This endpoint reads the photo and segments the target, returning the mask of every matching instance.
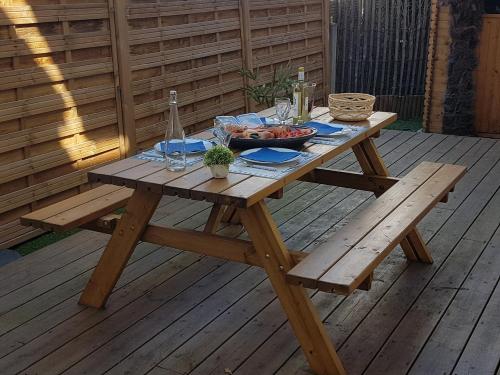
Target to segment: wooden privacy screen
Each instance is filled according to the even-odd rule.
[[[110,0],[39,0],[35,2],[16,0],[0,0],[0,249],[20,242],[39,233],[19,225],[18,218],[23,214],[89,188],[87,184],[86,172],[97,165],[134,153],[139,149],[148,147],[162,137],[168,116],[168,91],[175,88],[179,93],[181,119],[189,132],[209,126],[215,114],[240,113],[252,108],[242,93],[243,81],[238,71],[242,67],[259,68],[262,82],[270,81],[275,66],[290,64],[293,69],[305,64],[309,79],[318,82],[320,98],[328,92],[328,24],[329,0],[279,0],[273,1],[251,0]]]
[[[109,11],[107,2],[60,4],[35,6],[23,5],[21,1],[3,1],[0,10],[0,199],[0,240],[4,245],[21,240],[33,234],[33,230],[18,225],[17,218],[33,209],[78,192],[86,181],[86,171],[96,165],[120,157],[119,134],[119,103],[116,99],[116,85]]]
[[[422,117],[423,108],[425,73],[427,54],[431,0],[332,0],[332,17],[336,27],[333,37],[337,44],[335,92],[363,92],[377,96],[375,110],[397,112],[400,119],[413,119]]]
[[[152,1],[132,0],[127,10],[128,18],[128,42],[130,50],[129,67],[123,81],[130,80],[130,97],[124,97],[135,106],[136,143],[141,147],[149,146],[163,135],[165,127],[165,113],[168,108],[168,91],[173,88],[178,91],[183,125],[191,132],[209,126],[214,116],[223,113],[240,113],[247,108],[242,90],[243,80],[238,70],[243,66],[260,70],[261,83],[270,82],[275,65],[289,64],[294,70],[303,65],[307,67],[310,79],[319,83],[319,90],[323,93],[324,72],[329,70],[323,68],[325,54],[324,33],[326,22],[323,17],[324,5],[328,1],[318,0],[241,1],[235,0],[213,1]]]

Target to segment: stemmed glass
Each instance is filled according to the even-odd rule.
[[[288,118],[291,108],[291,103],[289,98],[276,98],[275,100],[275,104],[276,114],[279,120],[281,125],[285,125],[286,121]]]
[[[227,123],[216,118],[214,121],[214,134],[217,138],[218,139],[220,144],[226,147],[229,147],[229,145],[232,135],[232,133],[229,128],[230,124],[227,124]]]

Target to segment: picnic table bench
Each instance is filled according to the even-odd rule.
[[[366,121],[356,124],[367,129],[339,146],[308,143],[304,149],[319,156],[282,178],[276,179],[230,173],[227,179],[213,180],[208,170],[199,163],[181,172],[168,172],[161,163],[133,158],[125,159],[99,168],[89,173],[89,180],[104,185],[26,215],[21,219],[23,224],[49,230],[60,231],[79,227],[113,234],[80,299],[81,304],[98,308],[103,308],[139,240],[257,266],[264,268],[285,311],[312,369],[319,374],[344,374],[345,370],[304,288],[308,288],[348,295],[356,289],[369,289],[376,266],[399,244],[410,261],[432,263],[432,257],[415,226],[439,201],[446,201],[447,195],[465,173],[465,167],[445,164],[424,162],[402,179],[390,177],[372,139],[378,135],[381,129],[395,121],[396,114],[377,112]],[[284,186],[296,180],[300,180],[373,192],[378,198],[347,225],[308,254],[287,250],[277,227],[266,206],[266,197],[280,198]],[[163,195],[171,195],[214,203],[204,231],[177,229],[148,223]],[[321,168],[323,164],[351,147],[364,173],[359,173]],[[215,234],[219,225],[223,220],[243,224],[251,240],[236,239]],[[328,109],[320,108],[315,113],[319,120],[329,121]],[[213,136],[206,130],[196,136],[207,139]],[[119,207],[126,207],[123,214],[114,213]]]

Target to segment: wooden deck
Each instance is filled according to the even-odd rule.
[[[84,231],[0,269],[0,374],[135,374],[174,375],[191,373],[200,375],[217,374],[308,374],[308,367],[270,286],[262,270],[144,243],[140,244],[109,301],[107,310],[99,311],[78,306],[78,298],[107,240],[106,235]],[[401,250],[393,252],[377,270],[371,292],[357,291],[348,298],[317,292],[312,297],[337,347],[349,374],[494,374],[499,372],[500,348],[500,252],[500,140],[387,131],[376,141],[393,175],[404,175],[422,160],[468,165],[469,171],[445,204],[440,204],[419,226],[436,260],[432,266],[407,263]],[[301,182],[289,186],[283,199],[270,201],[270,207],[290,248],[309,250],[323,237],[339,229],[372,199],[368,193]],[[167,197],[154,216],[158,222],[186,228],[202,228],[209,212],[210,204]],[[354,155],[346,153],[333,161],[336,168],[358,170]],[[238,228],[228,227],[224,231],[238,235]]]

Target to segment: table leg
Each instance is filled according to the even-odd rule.
[[[304,287],[288,284],[285,278],[286,274],[294,265],[292,258],[281,238],[280,234],[264,202],[260,202],[249,208],[238,210],[243,224],[247,231],[253,243],[258,256],[264,267],[289,321],[313,371],[320,375],[334,375],[345,374],[345,370],[323,325]]]
[[[237,210],[236,209],[234,206],[226,206],[226,208],[221,220],[224,223],[230,223],[233,216],[236,215]]]
[[[364,173],[370,175],[374,175],[386,177],[390,176],[389,172],[384,163],[372,139],[370,137],[352,148],[360,165]],[[426,263],[432,263],[432,258],[426,246],[417,229],[416,228],[411,231],[401,243],[401,246],[409,261],[420,261]],[[376,194],[378,197],[380,194]]]
[[[126,211],[122,216],[117,225],[108,244],[99,261],[78,303],[88,306],[98,308],[103,308],[106,302],[135,248],[138,242],[158,205],[162,195],[145,191],[136,190],[127,204]]]
[[[215,203],[212,208],[208,219],[206,224],[204,228],[204,232],[212,234],[216,233],[222,220],[223,216],[225,212],[225,206],[221,205],[222,204]]]

